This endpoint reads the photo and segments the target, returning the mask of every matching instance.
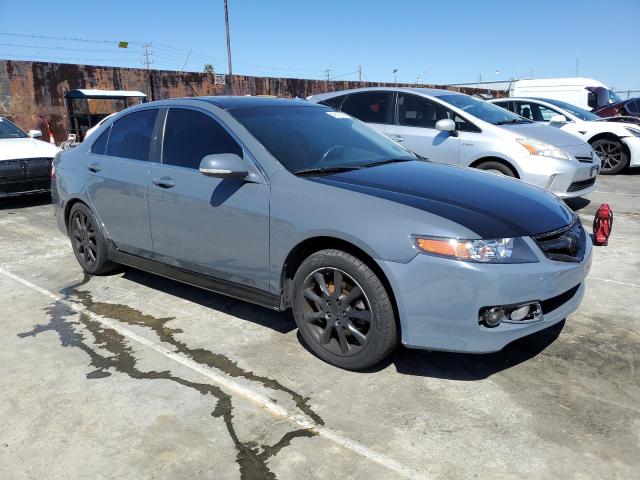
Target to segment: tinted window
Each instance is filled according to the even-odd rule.
[[[434,128],[437,121],[443,119],[453,119],[457,126],[457,130],[468,131],[477,131],[477,128],[452,111],[438,103],[425,98],[413,95],[403,94],[399,94],[397,107],[398,111],[398,125],[428,128]]]
[[[383,135],[345,114],[314,105],[314,106],[278,107],[265,107],[250,109],[240,109],[231,112],[247,129],[284,167],[293,172],[312,168],[355,167],[366,163],[388,159],[399,159],[416,160],[413,155]]]
[[[346,113],[357,118],[363,122],[378,123],[387,123],[387,116],[389,111],[389,107],[391,99],[391,93],[383,91],[375,92],[358,93],[349,95],[343,104],[341,110]]]
[[[112,126],[107,149],[107,155],[112,156],[141,160],[148,160],[153,130],[158,110],[156,109],[148,109],[129,114],[116,121]]]
[[[626,104],[626,108],[629,112],[636,113],[640,113],[640,100],[636,100],[634,101],[632,100]]]
[[[28,136],[25,132],[20,129],[11,122],[3,118],[0,118],[0,139],[17,138],[27,138]]]
[[[556,106],[562,109],[567,111],[582,120],[590,121],[591,120],[598,120],[601,118],[593,113],[571,104],[559,100],[553,99],[540,98],[539,100],[541,100],[545,102]],[[557,113],[563,114],[561,111]]]
[[[339,108],[342,102],[345,98],[347,96],[343,95],[327,99],[318,103],[328,106],[337,110],[339,110]]]
[[[163,163],[189,168],[198,169],[201,161],[204,156],[212,154],[233,153],[242,156],[242,149],[224,128],[216,121],[207,115],[193,110],[185,109],[169,109],[165,129],[163,151]]]
[[[95,154],[101,155],[105,155],[107,146],[107,142],[109,137],[110,128],[107,128],[97,139],[92,145],[90,151]]]

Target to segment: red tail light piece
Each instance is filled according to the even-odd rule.
[[[608,204],[602,204],[596,212],[593,224],[593,234],[594,244],[600,246],[605,246],[608,244],[608,240],[612,230],[613,220],[613,213]]]

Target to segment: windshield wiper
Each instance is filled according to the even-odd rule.
[[[395,163],[411,161],[415,161],[415,159],[409,158],[387,158],[389,159],[385,159],[371,162],[362,164],[361,163],[360,168],[367,168],[382,165],[391,163]]]
[[[292,172],[296,175],[312,174],[321,173],[336,173],[354,170],[361,168],[358,166],[335,166],[333,167],[318,167],[300,170]]]

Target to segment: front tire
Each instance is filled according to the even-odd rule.
[[[600,159],[601,163],[601,168],[600,173],[604,175],[614,175],[623,171],[627,166],[630,161],[623,144],[620,140],[605,138],[594,141],[591,145]]]
[[[302,262],[293,279],[293,312],[295,320],[304,341],[315,355],[330,364],[349,370],[360,370],[376,364],[393,351],[398,342],[397,326],[392,302],[386,289],[378,277],[366,264],[356,257],[343,251],[328,249],[314,253]]]
[[[515,172],[512,169],[500,162],[494,161],[485,161],[476,166],[476,168],[482,170],[486,171],[490,173],[499,174],[515,178],[516,176]]]
[[[76,203],[71,209],[69,216],[68,227],[69,236],[76,259],[85,272],[92,275],[102,275],[110,272],[115,269],[115,264],[108,259],[108,248],[105,238],[100,229],[96,218],[90,209],[84,203]]]

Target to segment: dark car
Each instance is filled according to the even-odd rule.
[[[593,110],[593,113],[603,118],[620,116],[640,118],[640,97],[612,103],[607,105]]]

